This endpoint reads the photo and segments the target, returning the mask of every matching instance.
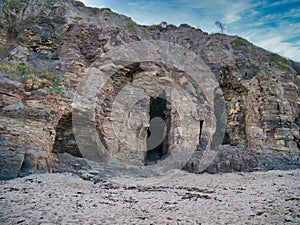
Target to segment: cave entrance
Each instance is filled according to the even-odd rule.
[[[57,126],[56,129],[56,135],[55,142],[53,146],[53,153],[68,153],[76,157],[83,157],[79,149],[75,140],[74,131],[73,133],[72,117],[72,113],[68,113],[70,114],[63,115],[59,121]]]
[[[145,165],[149,165],[154,164],[159,160],[160,160],[167,156],[168,152],[169,144],[168,142],[171,118],[171,105],[166,99],[164,94],[157,97],[151,97],[150,100],[150,107],[149,105],[150,110],[149,115],[150,113],[150,125],[147,131],[148,138],[147,141],[147,152],[145,160]],[[154,148],[149,145],[149,141],[152,141],[152,143],[156,143],[156,147]]]

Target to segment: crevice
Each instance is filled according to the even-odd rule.
[[[73,129],[72,122],[72,115],[70,112],[69,114],[62,116],[58,123],[56,127],[56,133],[55,142],[53,146],[53,153],[68,153],[74,156],[78,157],[82,157],[82,154],[81,154],[76,142]]]
[[[153,149],[147,149],[147,152],[145,160],[145,165],[149,165],[154,164],[160,160],[164,159],[168,154],[168,150],[169,146],[168,139],[170,129],[171,117],[171,107],[170,103],[166,100],[164,95],[159,96],[161,97],[157,97],[155,98],[151,97],[150,102],[150,121],[155,118],[157,117],[161,118],[164,122],[165,126],[165,135],[163,139],[159,145]],[[150,124],[150,126],[147,131],[147,132],[148,141],[152,134],[153,136],[158,134],[153,134],[150,131],[155,132],[156,127],[151,127],[152,126],[156,126]],[[158,131],[156,132],[160,132],[162,131]],[[153,140],[156,141],[158,140]]]
[[[223,145],[230,145],[230,138],[228,132],[225,132],[224,138],[222,144]]]
[[[199,138],[201,144],[201,140],[202,132],[203,128],[204,120],[201,120],[200,123],[200,129]]]
[[[204,120],[200,120],[200,128],[199,137],[199,141],[196,151],[202,151],[206,149],[208,142],[207,134],[204,131],[205,124]]]
[[[26,175],[30,174],[28,171],[31,169],[29,164],[26,158],[27,158],[27,155],[25,151],[24,156],[19,172],[18,176],[21,177],[25,176]]]

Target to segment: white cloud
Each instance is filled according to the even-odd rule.
[[[101,8],[102,7],[100,1],[94,0],[79,0],[85,4],[85,6],[96,7]]]
[[[182,4],[182,6],[187,7],[193,9],[201,9],[203,10],[205,15],[212,18],[217,18],[228,24],[238,21],[242,18],[242,14],[247,10],[251,10],[251,8],[255,5],[251,3],[250,0],[239,1],[237,0],[221,0],[217,1],[205,0],[198,1],[200,0],[176,0],[177,4]]]
[[[276,30],[273,30],[269,32],[255,31],[249,32],[243,36],[255,44],[266,49],[267,50],[277,53],[291,59],[298,61],[300,61],[300,49],[294,46],[293,44],[285,42],[286,36],[285,37],[283,32],[282,34],[281,32]]]
[[[283,5],[291,3],[299,3],[299,0],[279,0],[275,1],[263,1],[262,0],[261,5],[269,8],[272,7]]]
[[[300,61],[300,47],[299,40],[294,40],[300,36],[300,24],[298,19],[300,14],[300,8],[298,7],[286,10],[284,10],[284,4],[290,3],[293,1],[282,0],[275,3],[268,4],[267,2],[261,2],[254,6],[253,10],[258,16],[248,15],[246,16],[236,23],[231,24],[230,30],[232,34],[237,34],[247,39],[256,45],[266,49],[297,61]],[[272,7],[277,7],[281,8],[281,4],[283,11],[277,10],[273,11]],[[265,9],[261,11],[261,9]]]

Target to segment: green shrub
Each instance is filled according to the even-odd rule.
[[[199,100],[201,98],[201,94],[199,90],[200,89],[196,89],[195,87],[195,92]]]
[[[240,37],[234,37],[232,41],[231,40],[231,45],[234,50],[235,50],[242,49],[240,48],[246,49],[248,48],[250,44],[247,40]]]
[[[267,58],[278,65],[281,69],[291,71],[291,61],[283,57],[278,54],[270,52],[269,51],[266,55]]]
[[[270,75],[271,75],[272,71],[267,68],[263,67],[261,67],[255,72],[254,76],[257,76],[262,70],[265,74]]]
[[[15,74],[15,76],[11,78],[14,78],[14,80],[22,81],[26,80],[29,75],[33,73],[33,69],[29,67],[24,63],[15,64],[11,62],[5,61],[0,61],[0,71],[3,71],[4,73]]]
[[[52,87],[47,89],[49,92],[54,93],[61,93],[61,92],[64,88],[61,86],[57,84],[56,85]]]
[[[51,82],[52,84],[52,88],[56,90],[58,90],[60,86],[63,82],[62,78],[63,77],[58,74],[54,74],[47,72],[42,71],[38,71],[32,67],[28,66],[24,63],[20,63],[16,64],[13,63],[8,61],[4,61],[0,60],[0,71],[1,71],[7,74],[10,74],[10,79],[24,83],[28,80],[30,79],[34,81],[45,79]]]
[[[137,25],[134,21],[130,20],[129,20],[127,24],[127,27],[130,32],[132,32],[136,33],[137,31],[136,25]]]
[[[202,98],[201,97],[201,93],[199,89],[198,90],[198,85],[194,82],[196,81],[193,81],[189,79],[189,80],[193,86],[195,91],[195,93],[198,99]]]

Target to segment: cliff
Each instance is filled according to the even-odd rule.
[[[300,138],[300,102],[299,98],[300,78],[300,64],[260,48],[239,37],[220,34],[209,34],[185,24],[179,26],[167,25],[140,26],[129,18],[115,13],[108,9],[99,9],[86,7],[80,2],[72,0],[36,0],[30,1],[0,0],[0,149],[0,178],[5,179],[37,172],[61,171],[62,153],[68,153],[76,157],[82,157],[81,148],[78,144],[72,122],[73,102],[77,87],[83,79],[87,78],[87,68],[95,68],[97,63],[105,61],[106,54],[120,46],[131,43],[156,40],[179,45],[198,56],[214,75],[223,94],[226,123],[220,152],[208,169],[208,172],[229,171],[248,171],[260,169],[282,169],[299,168]],[[130,165],[135,164],[154,163],[171,153],[167,148],[176,149],[175,139],[179,136],[175,123],[178,119],[178,115],[172,111],[173,107],[182,106],[182,114],[186,115],[184,101],[180,92],[170,95],[166,90],[165,95],[173,103],[172,107],[162,100],[157,101],[159,96],[150,96],[156,89],[147,83],[149,77],[159,80],[159,90],[166,86],[166,79],[186,88],[201,118],[197,120],[202,126],[192,124],[183,128],[183,133],[192,137],[189,143],[181,142],[193,150],[197,150],[184,168],[193,172],[203,172],[199,166],[205,145],[209,145],[210,138],[222,128],[218,127],[208,131],[204,128],[209,125],[211,111],[222,114],[222,110],[206,108],[210,100],[203,89],[194,87],[200,83],[188,80],[184,71],[162,63],[138,62],[118,69],[118,73],[107,84],[104,91],[96,93],[98,98],[95,116],[97,133],[106,149],[113,157]],[[112,121],[104,118],[112,111],[114,100],[122,89],[130,84],[140,87],[148,87],[149,96],[135,107],[132,112],[139,120],[127,130],[120,131],[129,144],[125,146],[113,133]],[[164,139],[164,146],[160,156],[147,156],[145,142],[150,118],[161,115],[168,122],[169,139]],[[155,104],[164,105],[163,116],[155,108]],[[124,95],[120,101],[125,101],[131,97]],[[154,110],[148,114],[154,104]],[[137,135],[137,126],[141,126]],[[217,120],[222,115],[216,115]],[[128,133],[136,135],[131,137]]]

